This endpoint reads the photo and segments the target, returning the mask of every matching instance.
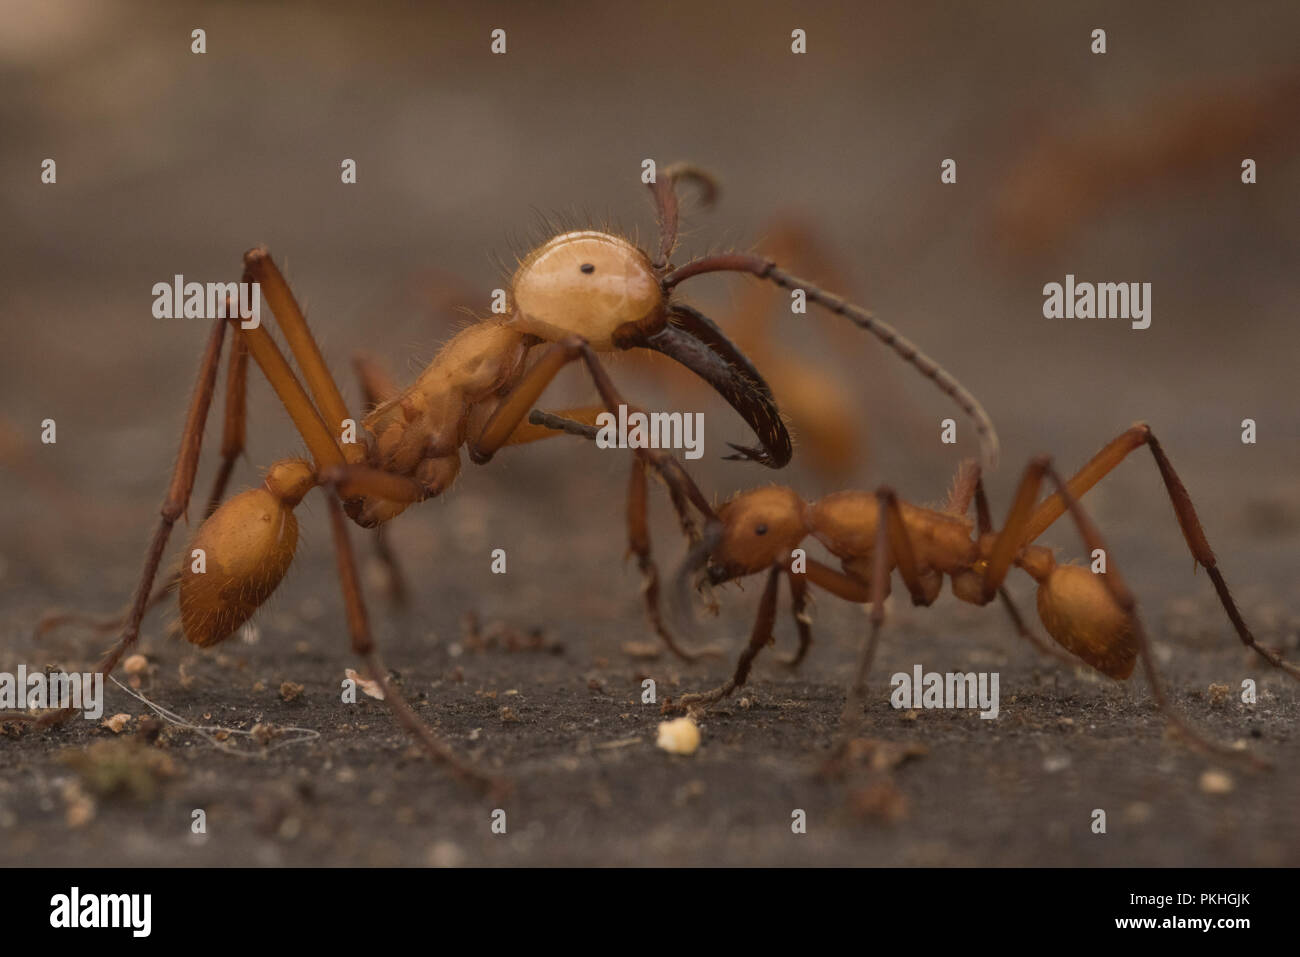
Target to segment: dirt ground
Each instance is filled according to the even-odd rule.
[[[658,675],[663,692],[714,682],[720,671],[628,662],[611,647],[613,637],[638,631],[634,614],[549,630],[547,638],[565,643],[563,654],[492,651],[451,656],[452,642],[390,641],[391,657],[422,715],[463,752],[508,774],[517,787],[507,798],[486,802],[427,765],[374,701],[343,712],[336,691],[344,664],[336,621],[267,628],[258,646],[228,649],[218,664],[156,641],[145,644],[163,674],[146,693],[194,722],[247,730],[257,723],[319,730],[321,737],[269,751],[231,737],[241,755],[224,754],[193,733],[166,734],[170,773],[153,797],[100,799],[88,824],[77,817],[90,785],[67,791],[78,777],[61,759],[113,734],[83,725],[48,738],[31,734],[4,743],[5,863],[169,865],[688,864],[961,865],[1292,865],[1296,862],[1294,692],[1268,680],[1261,701],[1249,714],[1236,705],[1213,709],[1204,690],[1211,681],[1241,669],[1240,655],[1194,652],[1167,669],[1182,708],[1224,740],[1240,740],[1279,763],[1275,772],[1244,772],[1163,741],[1147,696],[1035,666],[1031,656],[983,625],[984,642],[943,640],[928,626],[896,629],[880,670],[949,661],[1002,674],[1003,713],[988,723],[968,712],[893,711],[884,680],[874,681],[866,734],[896,744],[920,745],[925,751],[888,775],[857,768],[845,783],[825,784],[812,774],[838,718],[850,650],[844,640],[824,641],[808,674],[792,679],[765,668],[741,702],[702,719],[703,745],[693,757],[672,756],[655,748],[656,708],[640,705],[641,675]],[[1231,794],[1207,793],[1201,777],[1211,768],[1227,772]],[[188,833],[194,808],[206,813],[209,840],[199,844]],[[431,601],[410,623],[417,634],[443,617]],[[114,688],[109,711],[146,712]],[[301,699],[285,704],[278,692],[282,680],[304,685]],[[1094,808],[1108,812],[1107,834],[1090,832]],[[807,834],[791,833],[793,810],[807,812]],[[490,830],[496,808],[506,811],[506,835]],[[185,691],[175,673],[182,660],[195,683]]]
[[[280,258],[355,406],[348,356],[362,348],[411,376],[460,322],[452,303],[483,311],[515,237],[528,237],[534,213],[578,208],[649,238],[654,227],[638,176],[642,156],[695,159],[723,178],[721,206],[689,218],[686,252],[761,244],[781,214],[812,224],[845,269],[848,289],[945,362],[991,411],[1004,451],[988,489],[1000,522],[1025,461],[1043,451],[1071,470],[1135,419],[1151,421],[1194,498],[1225,575],[1259,639],[1299,659],[1300,409],[1295,401],[1297,200],[1294,118],[1270,106],[1295,72],[1294,9],[1283,3],[1206,8],[1177,22],[1120,4],[1072,14],[1010,3],[991,13],[887,4],[854,29],[834,6],[797,14],[771,5],[614,11],[575,3],[553,18],[506,6],[426,12],[173,6],[136,18],[130,4],[46,5],[40,18],[7,9],[0,58],[5,280],[0,289],[0,669],[86,666],[107,642],[72,628],[35,640],[32,626],[51,607],[111,612],[129,595],[164,490],[206,326],[151,318],[149,288],[172,276],[233,280],[244,248],[265,241]],[[745,692],[702,719],[699,751],[676,757],[655,747],[659,708],[640,699],[647,676],[662,697],[718,684],[748,635],[760,588],[728,589],[700,636],[727,643],[724,660],[696,665],[630,656],[628,643],[651,643],[623,525],[626,455],[568,437],[506,452],[392,525],[392,542],[412,588],[408,609],[391,605],[367,538],[356,528],[377,640],[419,714],[460,752],[514,782],[509,796],[487,800],[421,758],[378,701],[341,704],[338,686],[352,666],[322,502],[304,501],[299,557],[255,629],[205,653],[169,635],[174,604],[146,619],[139,693],[191,724],[226,728],[220,740],[170,726],[149,746],[133,737],[147,706],[110,683],[105,713],[135,716],[122,735],[82,720],[49,735],[15,730],[0,737],[0,865],[1300,865],[1298,685],[1246,653],[1188,554],[1151,460],[1142,452],[1086,498],[1138,598],[1175,706],[1209,736],[1272,760],[1271,772],[1201,755],[1167,736],[1140,676],[1125,685],[1048,661],[1016,637],[1001,609],[965,606],[946,594],[929,610],[892,600],[863,727],[891,768],[862,757],[843,782],[816,779],[866,621],[861,609],[822,595],[815,606],[815,647],[795,675],[775,661],[795,643],[787,609]],[[873,344],[825,335],[834,317],[777,314],[778,349],[799,354],[847,396],[865,452],[849,476],[830,478],[801,459],[780,475],[719,458],[744,427],[730,412],[624,361],[612,365],[620,383],[646,405],[706,411],[706,458],[688,467],[712,496],[779,480],[811,499],[837,488],[890,484],[911,501],[938,501],[969,442],[938,442],[946,401]],[[1065,277],[1154,283],[1152,328],[1042,318],[1042,285]],[[890,708],[890,674],[927,670],[999,672],[1001,716]],[[300,446],[256,370],[249,444],[235,487]],[[1221,99],[1257,124],[1218,130],[1209,164],[1179,135],[1174,103],[1209,113]],[[692,298],[727,327],[744,279],[709,281]],[[682,540],[658,491],[653,534],[665,574],[677,567]],[[1064,523],[1043,539],[1066,561],[1083,550]],[[220,430],[210,422],[197,494],[206,494]],[[1033,583],[1020,576],[1010,587],[1036,628]],[[1110,32],[1105,62],[1086,51],[1095,24]],[[787,53],[793,25],[811,37],[805,61]],[[491,58],[488,31],[507,28],[511,52]],[[339,160],[358,157],[357,187],[338,184]],[[959,157],[958,185],[940,187],[939,162]],[[1259,184],[1239,183],[1241,156],[1259,159]],[[44,156],[58,158],[57,186],[38,183]],[[208,54],[189,53],[193,27],[208,29]],[[1027,185],[1046,168],[1060,173],[1041,196]],[[43,419],[58,421],[58,443],[39,443]],[[1253,707],[1237,701],[1243,679],[1259,687]],[[1241,443],[1242,419],[1257,420],[1258,443]],[[494,548],[507,550],[507,574],[490,572]],[[555,395],[587,396],[576,374]],[[205,812],[206,839],[190,833],[195,810]]]

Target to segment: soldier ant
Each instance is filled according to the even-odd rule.
[[[186,563],[177,579],[181,629],[189,643],[208,648],[231,636],[273,594],[294,557],[298,534],[294,510],[309,491],[320,486],[325,494],[353,650],[380,684],[396,718],[432,756],[465,778],[487,785],[491,777],[465,763],[420,720],[388,677],[372,637],[344,515],[365,528],[380,527],[414,504],[443,493],[460,472],[462,445],[475,463],[487,463],[501,447],[550,436],[554,432],[522,421],[553,379],[570,362],[581,361],[596,381],[605,404],[566,412],[570,420],[590,424],[600,412],[618,409],[598,354],[631,349],[657,350],[689,368],[728,401],[757,435],[759,447],[732,446],[735,456],[778,469],[788,463],[793,449],[770,389],[750,362],[707,317],[673,298],[677,286],[694,275],[718,271],[743,271],[788,288],[803,288],[808,299],[867,328],[934,381],[974,419],[986,459],[996,454],[996,437],[986,413],[965,389],[893,330],[864,311],[783,271],[774,262],[740,254],[709,256],[675,268],[670,262],[678,231],[678,182],[689,180],[711,189],[712,178],[691,165],[668,166],[651,186],[659,225],[658,248],[650,255],[620,236],[592,229],[557,234],[523,257],[509,282],[507,316],[481,320],[453,337],[411,385],[397,392],[371,366],[361,365],[363,389],[372,399],[387,394],[356,427],[298,304],[267,250],[258,247],[245,254],[243,281],[257,283],[302,375],[299,379],[265,325],[244,328],[235,309],[228,309],[236,340],[228,365],[222,458],[206,517],[190,545],[205,555],[203,572]],[[151,592],[172,528],[191,500],[204,428],[216,386],[226,322],[217,322],[208,338],[170,483],[120,637],[98,668],[107,676],[137,640],[145,611],[172,586]],[[244,445],[248,356],[263,371],[306,446],[311,459],[289,458],[271,464],[261,485],[224,500],[226,482]],[[39,719],[40,726],[67,720],[70,712],[54,712]]]

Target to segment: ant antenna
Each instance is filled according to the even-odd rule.
[[[874,335],[951,397],[973,422],[978,436],[983,467],[991,471],[997,464],[999,443],[992,420],[977,399],[949,373],[891,326],[871,313],[779,268],[773,261],[749,254],[731,253],[702,257],[670,272],[661,283],[666,292],[686,280],[705,273],[725,271],[744,272],[768,280],[785,289],[802,289],[810,300],[830,311],[845,317],[861,328]]]

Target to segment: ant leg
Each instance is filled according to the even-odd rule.
[[[583,361],[604,403],[603,411],[616,415],[621,404],[637,412],[620,394],[594,351],[584,339],[573,335],[551,346],[537,363],[529,369],[495,410],[476,439],[469,444],[470,459],[479,464],[488,462],[517,430],[541,394],[564,366],[579,359]],[[665,455],[655,457],[650,449],[637,448],[635,454],[654,466],[666,483],[694,505],[708,519],[715,518],[711,505],[675,459]],[[545,421],[547,413],[539,413],[538,422]]]
[[[847,601],[857,604],[864,604],[871,601],[872,594],[870,584],[835,570],[811,558],[807,562],[807,577],[810,582]],[[890,591],[886,583],[886,597]]]
[[[526,371],[506,396],[502,399],[477,436],[469,445],[469,457],[478,465],[489,461],[501,447],[505,445],[558,373],[571,362],[580,359],[588,346],[580,337],[568,337],[564,341],[552,344],[534,365]]]
[[[891,538],[887,521],[879,521],[873,551],[873,562],[870,586],[871,599],[870,632],[867,640],[861,646],[853,680],[848,688],[836,740],[822,769],[823,776],[834,776],[842,770],[849,746],[856,736],[861,724],[866,681],[873,662],[884,617],[884,605],[890,572],[889,555]],[[876,492],[882,515],[893,495],[887,488]]]
[[[657,450],[639,450],[650,464],[654,465],[659,478],[667,487],[683,533],[693,545],[699,542],[701,535],[697,524],[689,512],[688,499],[697,505],[706,501],[682,466],[673,458]],[[593,407],[592,409],[564,410],[558,413],[547,412],[535,409],[530,412],[528,424],[546,430],[550,436],[561,432],[593,440],[597,437],[598,431],[595,426],[586,422],[580,414],[591,411],[593,422],[596,413],[605,413],[603,407]],[[512,444],[524,428],[521,424],[512,435]],[[706,518],[713,514],[710,507],[705,513]],[[531,437],[520,441],[532,441]]]
[[[421,745],[436,762],[446,765],[455,776],[487,790],[503,788],[504,782],[464,761],[416,715],[398,688],[390,681],[371,634],[353,553],[336,488],[326,488],[325,492],[353,651],[361,658],[374,680],[379,681],[384,693],[384,700],[397,720]]]
[[[409,606],[409,592],[399,560],[393,551],[388,536],[388,524],[377,526],[373,539],[374,551],[384,570],[385,590],[389,599],[400,609]]]
[[[222,459],[203,514],[204,519],[210,516],[221,503],[235,462],[244,449],[246,407],[247,351],[236,335],[227,363],[226,395],[221,452]],[[97,634],[109,633],[123,627],[129,617],[129,609],[111,616],[100,616],[71,612],[56,612],[44,616],[35,624],[34,635],[38,639],[58,628],[71,624],[82,626]],[[179,586],[180,574],[174,572],[150,594],[144,609],[144,615],[164,601]],[[233,309],[228,300],[227,314]]]
[[[806,655],[812,642],[811,619],[806,610],[808,599],[808,587],[804,576],[788,570],[787,576],[792,602],[792,612],[795,622],[799,640],[798,647],[794,654],[781,659],[783,664],[793,669],[799,666]]]
[[[657,566],[653,559],[647,519],[648,493],[646,479],[646,461],[651,462],[666,485],[684,535],[693,546],[701,540],[701,533],[690,511],[682,479],[693,488],[692,483],[675,459],[656,450],[646,450],[646,456],[634,455],[627,505],[629,551],[637,556],[639,568],[643,576],[642,591],[645,599],[647,616],[655,632],[673,653],[683,660],[691,662],[707,657],[717,657],[721,652],[712,646],[696,651],[688,650],[680,645],[664,620],[660,607],[660,581]],[[528,424],[548,430],[552,435],[564,432],[593,440],[598,433],[595,427],[569,417],[569,413],[557,414],[533,409]]]
[[[790,450],[789,438],[767,387],[728,362],[705,342],[670,323],[660,334],[638,341],[631,333],[620,348],[651,348],[668,355],[689,368],[711,385],[744,419],[760,438],[763,450],[745,450],[747,457],[778,467],[788,462]],[[620,403],[625,405],[589,343],[579,336],[569,336],[550,345],[537,362],[527,369],[501,401],[468,447],[471,460],[480,465],[488,462],[518,428],[552,380],[570,361],[583,360],[599,392],[606,412],[617,415]]]
[[[720,655],[719,649],[711,646],[696,651],[681,647],[664,621],[660,606],[660,582],[657,566],[653,559],[647,520],[647,472],[645,459],[636,455],[633,460],[627,502],[629,549],[636,557],[643,580],[642,588],[647,616],[656,633],[673,654],[685,661],[691,662]],[[686,521],[690,518],[684,511],[685,505],[674,494],[674,504]]]
[[[744,685],[756,656],[763,647],[772,642],[772,629],[774,624],[780,577],[784,569],[779,563],[773,566],[769,573],[749,642],[738,661],[733,676],[723,684],[708,692],[683,695],[678,701],[664,700],[663,711],[706,708],[732,693],[735,689]]]
[[[1050,460],[1045,456],[1036,456],[1026,467],[1002,529],[995,537],[985,570],[983,598],[986,603],[991,602],[997,591],[1001,586],[1025,543],[1024,530],[1031,517],[1045,475],[1050,465]]]
[[[97,672],[105,676],[111,674],[124,653],[137,641],[141,622],[149,603],[152,587],[168,540],[176,519],[186,512],[194,486],[205,424],[215,389],[226,323],[218,322],[212,330],[202,359],[195,389],[192,395],[177,457],[168,491],[161,507],[161,518],[151,540],[140,579],[119,640],[102,659]],[[45,727],[64,722],[77,712],[72,709],[64,709],[46,714],[37,722],[38,726]]]
[[[1206,569],[1222,605],[1242,643],[1293,678],[1300,679],[1300,668],[1284,659],[1278,651],[1259,645],[1245,622],[1230,593],[1188,493],[1149,426],[1138,424],[1127,430],[1107,445],[1069,481],[1067,486],[1070,497],[1080,498],[1119,464],[1131,452],[1145,444],[1151,450],[1189,550],[1197,563]],[[1020,544],[1030,544],[1066,511],[1066,500],[1063,494],[1057,493],[1045,500],[1029,520]]]
[[[604,403],[604,411],[615,414],[620,405],[628,406],[589,344],[579,337],[569,337],[546,350],[542,357],[520,380],[499,405],[469,448],[471,460],[484,463],[520,428],[524,416],[561,369],[570,362],[582,359]],[[645,486],[644,464],[652,465],[668,487],[684,529],[693,539],[695,530],[684,505],[689,500],[708,521],[716,519],[711,506],[675,458],[653,450],[638,448],[634,453],[643,466],[640,475],[634,471],[629,500],[629,536],[644,573],[647,567],[639,548],[637,524],[644,526]],[[658,617],[658,590],[646,590],[649,614],[656,630],[678,655],[684,651],[674,645]],[[555,426],[584,435],[590,434],[579,424],[563,425],[560,420],[545,413],[530,415],[530,423],[535,429]],[[632,510],[637,497],[640,502],[640,512]],[[649,556],[647,535],[645,555]]]
[[[410,504],[422,501],[430,496],[430,490],[413,478],[364,465],[347,464],[320,469],[318,473],[321,483],[336,486],[343,500],[366,496],[402,504]]]
[[[1087,665],[1064,651],[1050,644],[1033,632],[1026,623],[1021,613],[1005,587],[999,587],[998,594],[1019,636],[1034,646],[1040,653],[1053,658],[1062,663],[1072,666]]]
[[[238,328],[238,334],[263,372],[305,443],[318,469],[343,465],[346,461],[335,433],[331,433],[264,324],[250,329]],[[362,449],[359,444],[348,447]]]
[[[1170,704],[1157,671],[1143,624],[1137,610],[1136,600],[1121,576],[1110,550],[1106,546],[1098,530],[1082,507],[1078,499],[1048,462],[1045,471],[1057,490],[1088,550],[1102,548],[1108,556],[1107,569],[1101,576],[1109,593],[1131,623],[1145,672],[1158,708],[1176,731],[1194,746],[1207,752],[1237,759],[1244,759],[1258,767],[1267,768],[1272,764],[1262,759],[1209,740],[1189,725]]]
[[[122,636],[102,660],[97,672],[108,676],[124,654],[138,639],[140,625],[150,601],[152,587],[175,520],[186,511],[193,491],[204,427],[215,390],[226,321],[238,329],[236,334],[267,377],[320,468],[344,464],[343,453],[265,327],[243,328],[237,310],[227,310],[228,318],[213,328],[200,368],[198,381],[190,404],[172,479],[162,507],[162,519],[152,538],[139,585],[126,618]],[[318,380],[324,363],[286,286],[264,250],[254,250],[245,256],[245,277],[262,283],[274,314],[278,305],[289,319],[285,332],[305,370],[319,366],[313,374]],[[37,724],[46,726],[65,721],[75,712],[64,710],[44,716]],[[243,409],[244,401],[227,400],[236,408]],[[246,359],[235,359],[235,365],[246,363]],[[333,385],[326,369],[323,376]],[[316,359],[312,363],[308,347]],[[232,370],[232,378],[242,377]]]
[[[51,632],[68,625],[74,625],[85,629],[94,634],[106,634],[123,627],[129,615],[129,609],[119,614],[108,616],[88,614],[72,611],[55,611],[42,616],[33,628],[33,637],[39,640]],[[178,587],[180,579],[178,574],[172,573],[167,578],[165,582],[153,590],[145,605],[144,614],[147,614],[164,601]]]
[[[258,246],[244,254],[244,282],[257,282],[314,399],[316,409],[325,426],[336,436],[340,434],[342,422],[350,417],[338,387],[307,324],[305,317],[290,288],[266,248]],[[342,452],[351,461],[359,461],[365,454],[361,445],[348,445]]]
[[[998,587],[997,593],[1019,636],[1034,646],[1037,651],[1062,663],[1074,666],[1082,663],[1040,637],[1029,628],[1010,594],[1003,585]],[[973,484],[971,491],[977,513],[977,525],[980,535],[992,533],[991,513],[978,464],[970,462]],[[950,497],[950,505],[955,505],[962,501],[967,502],[955,514],[964,514],[969,505],[969,497],[965,497],[966,480],[967,469],[959,468],[958,478],[954,485],[953,493]]]
[[[915,550],[901,512],[896,494],[891,488],[881,486],[876,493],[881,515],[885,520],[878,524],[886,528],[889,542],[889,557],[896,566],[908,589],[914,605],[925,606],[932,604],[942,583],[942,577],[928,569],[929,577],[925,576],[915,557]],[[890,568],[886,565],[886,581]]]
[[[236,461],[245,449],[247,412],[247,374],[249,354],[246,345],[239,336],[235,334],[228,360],[221,451],[221,462],[203,514],[205,519],[213,514],[221,504]]]
[[[353,368],[362,392],[363,411],[367,412],[398,395],[400,389],[379,362],[368,355],[357,353],[352,358]],[[381,525],[376,528],[373,541],[375,553],[384,569],[386,592],[389,599],[400,608],[406,607],[410,599],[404,573],[388,539],[388,525]]]

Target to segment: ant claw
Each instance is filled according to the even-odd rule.
[[[728,442],[728,446],[735,450],[737,454],[723,456],[724,460],[733,460],[752,461],[764,465],[770,465],[772,461],[771,456],[763,449],[743,446]]]

